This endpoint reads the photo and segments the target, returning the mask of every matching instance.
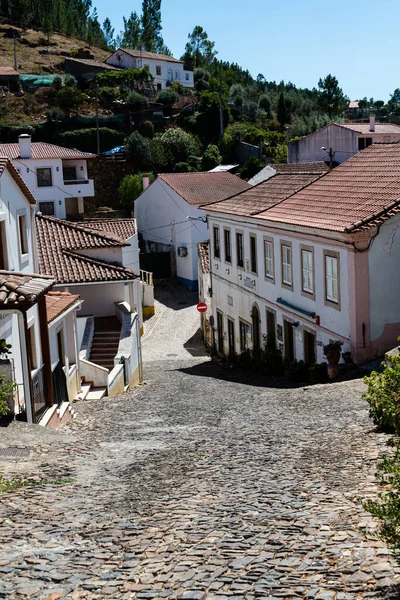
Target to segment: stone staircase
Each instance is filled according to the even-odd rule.
[[[94,333],[89,361],[111,370],[114,368],[114,359],[117,354],[119,344],[121,328],[121,324],[116,317],[98,317],[94,319]]]
[[[77,397],[78,400],[99,400],[104,397],[107,393],[107,387],[94,387],[94,383],[90,381],[86,381],[83,376],[81,386],[81,390]]]

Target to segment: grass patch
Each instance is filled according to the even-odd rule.
[[[0,477],[0,495],[8,492],[14,490],[24,487],[34,487],[46,485],[62,485],[74,482],[74,480],[70,478],[60,478],[52,480],[48,480],[32,481],[20,479],[7,479],[1,476]]]

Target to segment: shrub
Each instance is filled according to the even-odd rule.
[[[175,92],[172,88],[169,90],[161,90],[157,96],[157,102],[158,102],[164,105],[172,105],[174,104],[178,101],[179,97],[176,91]]]
[[[259,171],[265,167],[265,162],[256,158],[257,157],[253,156],[246,161],[240,171],[242,178],[248,180],[255,176]]]
[[[68,131],[60,134],[57,137],[58,142],[62,145],[71,148],[77,148],[84,152],[97,152],[97,139],[96,128],[91,128],[72,131]],[[105,127],[100,129],[99,127],[101,151],[109,150],[124,143],[124,135],[120,132]]]
[[[58,75],[54,77],[52,86],[55,90],[59,91],[61,89],[63,81],[61,76]]]
[[[125,208],[132,208],[134,204],[134,200],[142,193],[143,189],[143,174],[139,172],[138,174],[125,176],[120,185],[118,189],[118,194],[120,205]],[[151,173],[149,173],[149,183],[152,183],[154,180],[154,175]]]
[[[203,92],[200,97],[198,108],[200,114],[197,119],[198,132],[202,139],[209,141],[218,140],[220,136],[220,103],[219,94],[216,92]],[[230,111],[225,99],[224,97],[222,100],[222,106],[223,126],[226,127],[228,125],[230,117]]]
[[[75,77],[74,76],[70,74],[66,74],[64,78],[64,85],[67,87],[76,88],[77,84],[77,81]]]
[[[266,94],[262,94],[259,98],[258,105],[260,109],[264,110],[266,114],[268,119],[271,119],[272,116],[271,111],[271,102],[269,98]]]
[[[285,373],[289,381],[295,383],[299,383],[303,382],[308,381],[308,377],[309,375],[307,366],[303,360],[299,361],[295,360],[285,364]]]
[[[120,94],[118,88],[114,88],[110,86],[102,86],[104,87],[100,87],[98,91],[100,100],[102,104],[108,105],[119,98]]]
[[[127,94],[126,101],[129,104],[133,111],[139,111],[147,109],[149,105],[149,99],[135,91],[132,91]]]
[[[62,121],[65,117],[65,113],[60,109],[56,107],[50,107],[44,111],[44,113],[47,119],[47,121],[52,122],[58,122]]]
[[[4,376],[0,375],[0,416],[6,416],[10,411],[10,403],[12,400],[14,392],[18,385],[12,380],[6,380]]]
[[[217,146],[210,144],[207,148],[202,158],[201,168],[205,171],[208,171],[221,164],[222,157]]]
[[[76,109],[84,102],[85,98],[84,94],[78,90],[72,87],[65,86],[61,88],[57,94],[57,101],[59,107],[67,112]]]
[[[197,170],[187,162],[179,162],[175,164],[174,172],[179,173],[183,173],[194,172]]]
[[[152,164],[150,147],[150,143],[148,139],[143,137],[138,131],[133,131],[125,142],[127,156],[135,165],[136,169],[152,169]]]
[[[194,83],[196,91],[202,92],[203,91],[207,90],[209,87],[209,81],[211,76],[209,72],[201,68],[196,68],[194,71]]]
[[[199,145],[195,137],[191,134],[186,132],[178,128],[173,129],[169,129],[162,134],[156,136],[156,140],[160,142],[164,149],[168,161],[173,164],[177,162],[190,162],[190,158],[194,157],[200,153]]]
[[[145,121],[141,121],[138,125],[138,130],[139,132],[143,137],[153,139],[154,135],[154,126],[152,122],[153,121],[146,120]]]
[[[175,81],[171,86],[171,91],[173,91],[179,95],[183,95],[185,93],[185,89],[181,82],[177,81]]]
[[[319,364],[317,363],[308,368],[310,383],[314,384],[319,383],[326,383],[328,378],[327,365],[325,362]]]
[[[369,414],[373,421],[380,431],[399,434],[400,432],[400,356],[391,356],[389,365],[384,363],[384,370],[380,373],[373,371],[370,376],[364,378],[367,388],[367,392],[363,394],[363,398],[367,401],[370,407]]]

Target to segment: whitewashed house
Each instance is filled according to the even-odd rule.
[[[317,161],[332,161],[332,165],[343,163],[360,151],[376,142],[383,142],[400,141],[400,125],[388,123],[376,123],[374,114],[371,114],[369,122],[332,123],[313,133],[288,144],[288,163],[303,163]]]
[[[0,144],[0,156],[5,156],[10,160],[37,201],[36,210],[45,215],[63,219],[76,217],[84,213],[84,197],[94,197],[94,185],[93,180],[88,178],[88,166],[87,161],[96,157],[94,155],[42,142],[32,142],[31,135],[23,134],[18,137],[18,143]]]
[[[125,48],[119,48],[108,57],[105,61],[106,64],[121,68],[147,68],[154,77],[154,83],[158,90],[165,89],[175,81],[180,83],[187,88],[193,88],[194,84],[193,71],[184,69],[184,62],[168,55]]]
[[[381,355],[395,345],[400,329],[398,264],[400,259],[400,238],[397,233],[400,221],[400,145],[395,143],[373,145],[327,174],[320,176],[301,174],[276,175],[265,182],[228,200],[203,207],[207,215],[211,242],[210,261],[213,315],[217,349],[224,354],[238,353],[249,347],[262,347],[263,335],[283,350],[284,356],[290,360],[301,359],[310,364],[324,360],[323,346],[331,341],[339,341],[357,364]]]
[[[78,341],[81,373],[85,383],[85,392],[94,398],[121,393],[127,385],[132,387],[142,380],[142,368],[140,336],[143,330],[143,312],[142,307],[143,293],[139,270],[139,257],[135,219],[82,223],[74,223],[37,214],[36,219],[39,263],[40,272],[52,276],[55,281],[55,291],[69,292],[80,297],[85,303],[77,321]],[[92,383],[94,390],[89,390]]]
[[[204,211],[198,208],[203,204],[224,199],[250,187],[248,183],[227,172],[214,173],[202,172],[200,173],[179,173],[159,174],[156,180],[148,186],[135,202],[135,216],[137,220],[139,233],[144,241],[146,252],[164,254],[167,258],[168,267],[163,276],[176,276],[181,283],[190,289],[198,289],[198,265],[197,244],[209,238]]]
[[[52,277],[38,274],[38,260],[35,235],[35,199],[8,158],[0,158],[0,338],[11,344],[11,354],[0,366],[0,372],[17,382],[17,387],[14,399],[10,402],[12,411],[16,415],[24,415],[28,422],[39,422],[56,427],[72,417],[73,412],[69,403],[79,389],[79,358],[74,350],[75,342],[75,331],[72,326],[76,311],[80,309],[81,303],[78,297],[68,298],[68,305],[58,306],[57,316],[58,323],[54,322],[50,327],[56,326],[60,345],[51,345],[49,335],[49,316],[47,310],[48,294],[55,283]],[[59,361],[62,365],[59,373]]]
[[[212,294],[210,270],[210,245],[209,241],[198,243],[198,288],[199,302],[204,302],[207,306],[207,311],[200,313],[200,326],[203,338],[204,341],[207,347],[211,347],[213,342],[211,333],[210,317],[212,314],[211,298]]]

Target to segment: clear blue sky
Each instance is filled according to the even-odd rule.
[[[331,1],[313,0],[162,0],[163,37],[174,56],[179,58],[183,53],[188,33],[197,25],[201,25],[215,44],[220,59],[235,62],[248,69],[254,77],[260,72],[269,80],[292,82],[299,87],[316,87],[320,77],[331,73],[337,77],[344,92],[353,100],[364,97],[387,100],[395,88],[400,87],[399,62],[399,20],[400,12],[398,0],[337,0]],[[100,22],[109,16],[117,33],[123,26],[122,15],[128,16],[131,11],[141,12],[141,0],[121,0],[113,3],[108,0],[93,0],[93,5],[97,6]]]

